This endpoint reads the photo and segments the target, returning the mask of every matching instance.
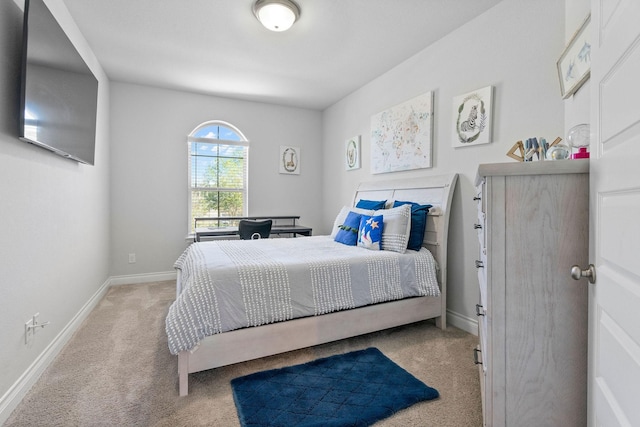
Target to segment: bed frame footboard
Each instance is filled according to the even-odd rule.
[[[246,328],[206,337],[194,352],[185,351],[178,353],[179,396],[188,395],[188,374],[246,361],[369,333],[433,318],[441,325],[446,325],[445,317],[441,309],[441,297],[417,297],[408,299],[384,303],[318,316],[308,317],[256,327]]]

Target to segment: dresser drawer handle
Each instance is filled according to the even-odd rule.
[[[477,229],[481,229],[483,228],[481,224],[476,224],[478,223],[474,224],[473,228],[477,230]]]
[[[479,260],[476,260],[475,263],[475,267],[478,268],[483,268],[484,266],[483,262]]]
[[[485,311],[482,305],[480,304],[476,304],[476,315],[479,316],[483,316],[485,315]]]
[[[480,352],[481,354],[481,350],[477,349],[474,349],[474,364],[478,365],[483,363],[482,362],[480,359],[479,354]]]
[[[477,196],[472,199],[475,201],[480,201],[481,199],[481,197],[477,197]]]

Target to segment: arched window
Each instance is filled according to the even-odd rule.
[[[194,233],[195,218],[233,216],[247,216],[247,170],[249,143],[243,134],[235,127],[228,123],[220,121],[209,121],[198,126],[188,135],[189,153],[189,180],[190,184],[189,199],[189,214],[190,232]]]

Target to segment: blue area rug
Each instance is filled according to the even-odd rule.
[[[418,402],[439,397],[438,391],[427,386],[392,361],[375,348],[362,350],[315,360],[304,364],[261,372],[233,379],[231,384],[240,422],[243,427],[255,427],[368,426]]]

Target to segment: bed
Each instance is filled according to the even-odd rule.
[[[399,180],[364,182],[357,187],[351,207],[361,200],[387,200],[387,208],[392,201],[407,201],[431,205],[420,251],[407,250],[404,254],[387,250],[371,251],[360,247],[346,246],[334,241],[335,228],[342,219],[338,216],[331,236],[319,236],[290,239],[265,239],[261,241],[226,241],[193,243],[177,261],[176,300],[169,309],[166,325],[170,351],[178,356],[179,394],[184,397],[188,392],[188,374],[351,337],[428,319],[435,319],[437,327],[446,328],[447,240],[450,206],[458,174],[445,175]],[[367,292],[360,291],[360,279],[369,285]],[[255,286],[258,281],[265,282],[268,292]],[[403,210],[395,207],[387,212]],[[341,214],[350,209],[344,207]]]

